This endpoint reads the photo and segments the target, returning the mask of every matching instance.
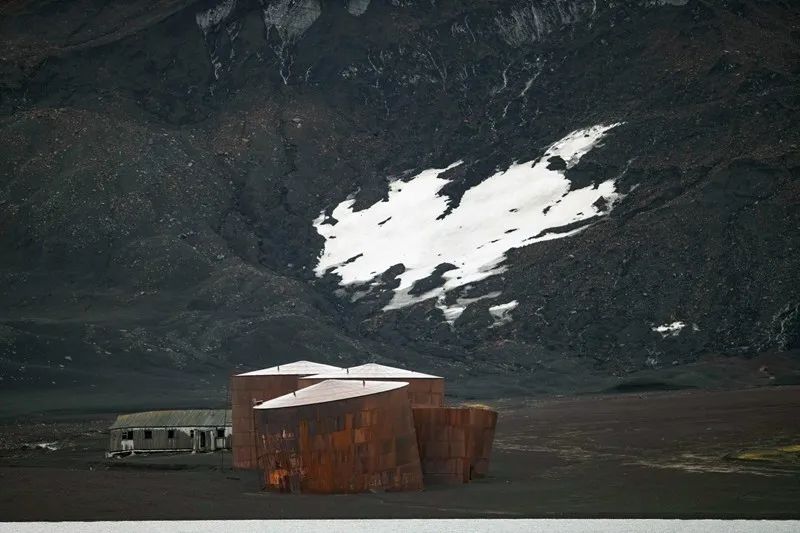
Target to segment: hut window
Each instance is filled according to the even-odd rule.
[[[190,438],[194,438],[194,432],[195,434],[194,430],[190,430]]]
[[[132,440],[133,438],[133,431],[131,430],[126,430],[128,431],[124,431],[122,435],[122,438],[126,440]]]
[[[220,429],[219,427],[216,431],[216,434],[217,438],[224,438],[225,436],[225,432],[224,428]]]
[[[175,437],[175,430],[173,429],[169,429],[167,432],[167,437],[170,439],[174,439]]]
[[[152,430],[145,430],[144,433],[144,439],[152,439]]]

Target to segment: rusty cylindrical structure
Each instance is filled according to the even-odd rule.
[[[414,419],[420,457],[425,483],[465,483],[473,479],[487,475],[497,419],[497,412],[485,407],[466,406],[462,407],[419,407],[413,409]]]
[[[231,377],[232,454],[234,468],[251,469],[257,468],[253,427],[253,406],[258,403],[278,397],[298,389],[298,377],[324,372],[339,370],[338,367],[306,361],[297,361],[292,363],[235,375]]]
[[[266,490],[299,493],[352,493],[369,491],[421,490],[423,482],[412,413],[407,391],[407,383],[358,380],[327,380],[254,407],[255,427],[258,443],[258,462],[264,473]]]
[[[436,407],[444,405],[444,378],[419,372],[372,363],[333,371],[329,371],[301,378],[298,382],[300,388],[321,382],[327,379],[356,380],[370,380],[407,382],[409,397],[412,407],[421,407],[425,406]]]

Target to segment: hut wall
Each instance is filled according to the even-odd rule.
[[[425,483],[465,483],[473,479],[487,475],[497,419],[497,412],[489,409],[468,407],[440,407],[436,408],[414,408],[413,412],[419,452]]]
[[[407,392],[412,407],[439,407],[444,405],[444,378],[367,378],[370,380],[381,381],[408,382]],[[298,388],[302,388],[322,382],[325,379],[313,379],[309,377],[307,378],[298,378]],[[345,375],[335,379],[356,379],[360,380],[363,378],[350,378]]]
[[[270,410],[256,410],[256,431],[259,436],[259,463],[264,472],[266,490],[301,493],[353,493],[374,490],[422,490],[422,475],[411,408],[405,388],[377,394],[324,403]]]
[[[233,429],[233,464],[234,468],[251,469],[257,468],[255,445],[255,436],[253,430],[253,404],[269,400],[292,392],[298,389],[298,375],[251,375],[249,376],[232,376],[231,382],[232,419]]]
[[[219,449],[231,447],[231,427],[224,427],[225,438],[217,438],[217,431],[224,428],[210,427],[197,428],[193,427],[147,427],[145,428],[133,428],[111,429],[109,439],[109,452],[113,453],[129,451],[213,451]],[[151,438],[144,438],[147,431],[151,432]],[[174,431],[174,438],[169,437],[169,430]],[[123,438],[132,433],[132,439]],[[206,438],[202,440],[201,433],[205,434]],[[201,442],[205,442],[205,446],[201,446]]]

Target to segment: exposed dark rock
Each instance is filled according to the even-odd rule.
[[[454,390],[498,394],[551,390],[600,390],[611,377],[684,365],[711,354],[742,358],[773,350],[790,352],[800,347],[800,248],[799,9],[790,2],[523,2],[301,2],[284,14],[279,1],[191,2],[182,0],[130,1],[105,9],[102,2],[12,2],[0,13],[0,374],[3,390],[96,389],[137,392],[155,381],[194,390],[204,382],[209,400],[222,398],[228,372],[307,357],[336,364],[382,358],[455,378]],[[548,144],[583,126],[622,123],[576,165],[548,157],[550,169],[565,169],[573,190],[615,179],[619,200],[594,203],[604,215],[575,235],[509,250],[503,273],[445,295],[447,303],[499,291],[503,296],[471,303],[451,328],[433,300],[385,312],[403,265],[375,274],[377,285],[339,287],[335,272],[320,278],[314,273],[324,242],[312,222],[350,197],[359,210],[386,199],[390,182],[463,160],[445,175],[446,217],[469,189],[510,164],[543,157]],[[509,323],[491,329],[488,306],[518,300]],[[444,270],[436,270],[412,294],[438,287]],[[680,321],[686,324],[677,334],[664,336],[653,328]],[[645,386],[662,386],[655,376]]]

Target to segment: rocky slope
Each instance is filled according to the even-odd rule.
[[[0,386],[7,391],[112,391],[126,396],[155,387],[222,396],[229,371],[307,357],[336,364],[374,360],[441,373],[465,396],[598,389],[640,374],[657,381],[710,357],[745,359],[776,353],[791,364],[800,348],[800,132],[800,10],[792,2],[555,0],[473,1],[276,0],[69,2],[16,0],[0,8],[0,277]],[[587,146],[554,151],[572,133]],[[403,187],[419,187],[420,193],[403,202]],[[586,137],[594,126],[604,130],[600,139]],[[373,218],[388,209],[393,221]]]

